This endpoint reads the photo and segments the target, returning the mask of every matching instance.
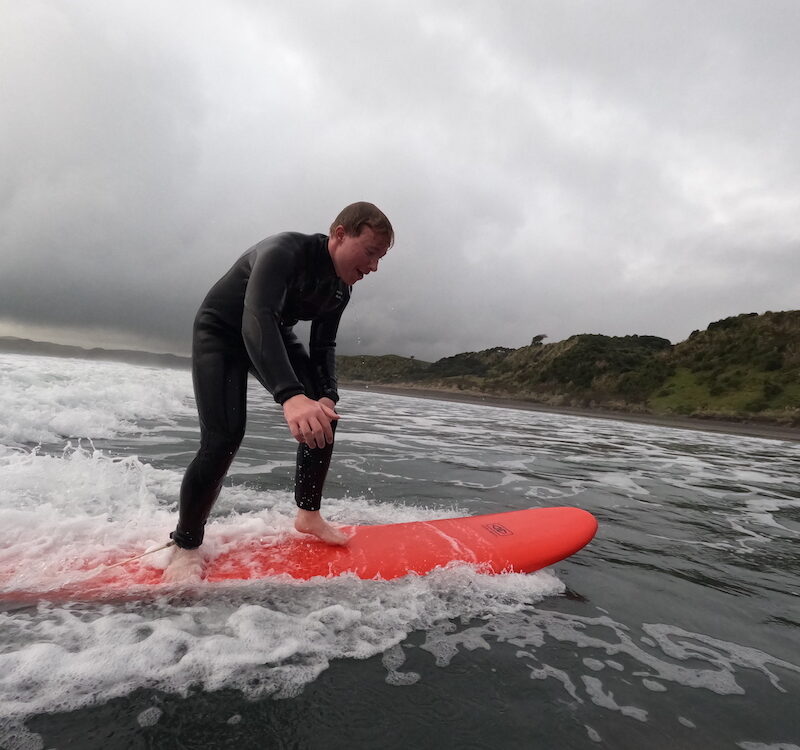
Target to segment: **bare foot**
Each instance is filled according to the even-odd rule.
[[[204,569],[204,558],[200,549],[187,550],[176,546],[169,563],[163,573],[162,580],[167,583],[196,583],[202,580]]]
[[[318,511],[311,511],[299,510],[294,524],[295,528],[298,532],[312,535],[329,544],[341,546],[346,545],[349,539],[347,535],[323,519]]]

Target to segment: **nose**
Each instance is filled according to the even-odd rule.
[[[368,267],[371,272],[376,272],[378,269],[378,262],[379,262],[377,258],[373,258],[375,259],[370,260],[369,265]]]

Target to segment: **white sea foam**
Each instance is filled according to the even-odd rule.
[[[583,663],[586,667],[595,671],[600,671],[605,668],[606,665],[601,661],[596,659],[588,658],[583,658]]]
[[[625,473],[605,471],[607,472],[589,472],[588,477],[594,482],[600,485],[604,485],[619,491],[625,495],[649,495],[650,493],[639,485],[634,479],[635,473],[629,471]]]
[[[594,742],[598,742],[598,743],[602,741],[600,734],[594,729],[588,725],[584,725],[587,731],[588,738]]]
[[[38,606],[16,606],[0,613],[0,632],[5,648],[0,657],[0,715],[18,718],[45,711],[68,710],[105,701],[144,686],[184,694],[194,684],[208,690],[236,688],[248,695],[295,695],[335,658],[363,658],[385,652],[412,632],[451,618],[471,618],[518,610],[564,589],[562,583],[549,573],[491,578],[459,566],[430,575],[391,582],[366,582],[351,578],[305,582],[278,580],[216,587],[213,594],[201,584],[186,601],[165,598],[132,604],[62,604],[41,602]],[[90,447],[76,445],[56,455],[15,447],[0,448],[0,588],[9,602],[15,591],[42,589],[65,577],[76,563],[136,553],[165,540],[175,521],[174,509],[181,472],[155,468],[135,457],[114,458]],[[206,553],[214,554],[249,537],[268,537],[291,533],[294,505],[288,492],[261,492],[240,485],[226,489],[207,531]],[[351,497],[326,504],[326,515],[337,523],[399,522],[453,516],[452,508],[429,509]],[[169,550],[146,558],[148,566],[166,567]],[[389,681],[407,684],[416,678],[395,668]],[[159,718],[151,711],[140,716],[143,726]]]
[[[382,657],[382,664],[387,669],[386,683],[393,685],[410,685],[417,682],[422,678],[419,673],[411,671],[399,671],[406,658],[403,648],[398,644],[386,650]]]
[[[392,439],[384,435],[366,432],[358,432],[347,430],[343,430],[337,437],[337,442],[350,442],[368,445],[385,446],[396,448],[403,445],[400,441]]]
[[[145,727],[153,726],[158,723],[163,711],[157,707],[151,707],[141,712],[137,717],[137,720],[140,726]]]
[[[5,750],[43,750],[44,746],[44,742],[40,736],[28,730],[22,721],[17,718],[0,716],[0,746]]]
[[[193,414],[193,407],[187,402],[192,390],[189,372],[98,361],[89,363],[82,360],[7,354],[0,357],[0,443],[8,445],[19,444],[56,443],[68,437],[97,438],[136,434],[142,431],[139,421],[153,419],[164,423],[177,416]]]
[[[288,461],[275,461],[263,462],[252,466],[248,466],[235,462],[231,467],[228,475],[239,475],[244,476],[251,475],[255,476],[267,474],[284,469],[292,469],[296,465],[294,460]]]
[[[598,678],[586,675],[582,675],[582,679],[587,693],[592,702],[599,706],[613,711],[617,711],[626,716],[642,721],[647,721],[647,712],[640,708],[633,706],[619,705],[614,698],[613,693],[604,691],[602,683]]]
[[[647,720],[647,711],[640,707],[620,704],[614,697],[610,685],[629,692],[634,678],[649,692],[665,692],[670,684],[701,689],[722,695],[745,694],[737,676],[744,671],[762,675],[777,692],[785,692],[779,674],[800,675],[800,666],[772,656],[760,650],[721,640],[666,624],[643,624],[642,629],[650,635],[638,639],[650,649],[645,649],[634,640],[627,627],[607,616],[585,617],[555,612],[523,610],[512,614],[501,614],[487,622],[462,629],[440,627],[429,630],[422,648],[435,654],[437,666],[446,666],[465,644],[490,644],[494,639],[518,646],[517,656],[528,663],[531,678],[539,680],[553,679],[560,683],[567,694],[578,703],[584,702],[584,696],[597,705],[641,721]],[[588,652],[581,662],[597,675],[581,675],[582,692],[568,673],[541,660],[540,651],[551,641],[570,644]],[[603,664],[596,655],[628,656],[635,668],[625,667],[617,661],[605,661],[617,674],[603,672]],[[705,663],[705,666],[684,666],[687,661]]]
[[[41,605],[34,611],[0,612],[0,630],[14,649],[0,655],[0,714],[18,718],[35,712],[68,710],[127,694],[139,686],[184,694],[194,685],[209,691],[232,687],[251,697],[268,695],[295,696],[336,658],[364,658],[384,652],[400,643],[413,630],[427,629],[446,619],[483,617],[519,610],[564,588],[550,573],[493,578],[479,575],[468,568],[458,567],[422,577],[413,576],[393,582],[362,581],[347,577],[319,582],[265,582],[229,590],[224,594],[183,604],[166,600],[133,606]],[[395,681],[414,679],[399,672],[399,660],[387,665]]]
[[[175,503],[181,479],[180,472],[156,468],[134,457],[113,458],[88,446],[69,446],[59,455],[45,454],[36,449],[0,448],[0,587],[8,591],[46,588],[56,582],[64,571],[85,561],[102,560],[108,555],[139,551],[158,540],[165,541],[174,520]]]

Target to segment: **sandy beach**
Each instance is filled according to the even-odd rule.
[[[479,404],[513,409],[570,415],[589,418],[606,419],[694,430],[731,434],[786,441],[800,441],[800,428],[771,424],[753,422],[671,416],[662,416],[573,407],[561,407],[488,395],[401,386],[341,383],[342,388],[354,390],[362,390],[402,396]]]

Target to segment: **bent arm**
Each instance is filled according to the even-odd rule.
[[[330,314],[313,321],[311,328],[310,343],[310,355],[314,376],[317,382],[320,393],[335,403],[338,401],[335,352],[338,327],[345,305],[342,305]]]
[[[281,332],[280,319],[286,299],[288,284],[295,270],[295,257],[289,248],[277,244],[258,255],[251,272],[245,295],[242,323],[242,335],[247,352],[260,378],[270,391],[277,403],[282,404],[291,397],[305,392],[291,365]]]

